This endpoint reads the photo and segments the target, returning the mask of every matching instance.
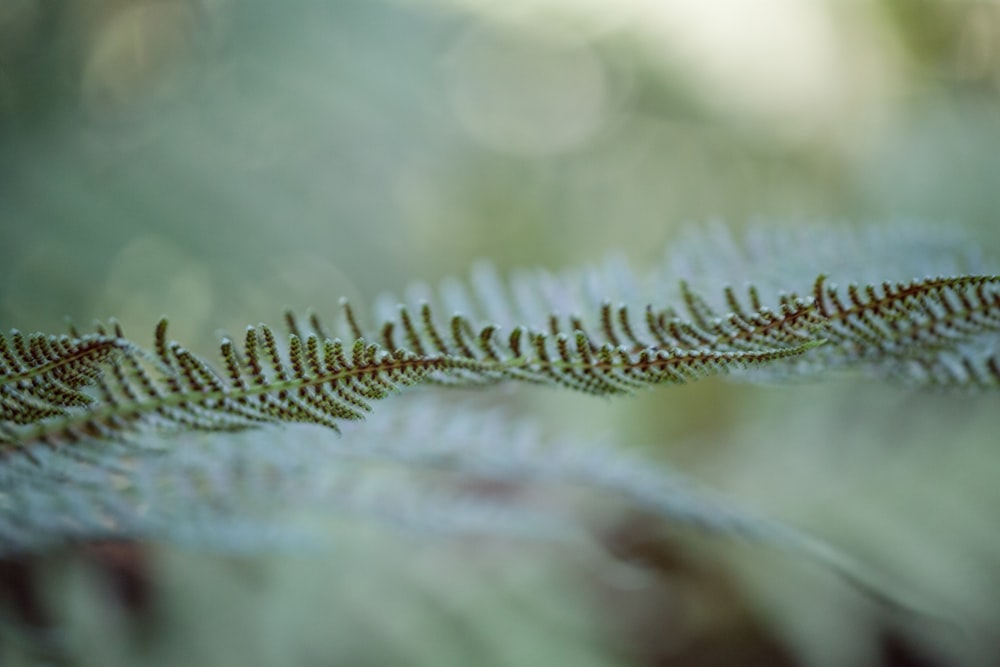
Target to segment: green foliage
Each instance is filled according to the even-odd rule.
[[[575,315],[564,321],[555,313],[548,315],[548,331],[516,326],[505,336],[495,324],[473,324],[465,315],[454,314],[446,331],[435,322],[433,308],[423,302],[415,316],[406,306],[377,327],[380,333],[367,336],[356,322],[349,304],[343,304],[350,339],[328,338],[318,317],[310,317],[312,331],[305,332],[292,314],[285,316],[290,330],[283,350],[269,326],[248,327],[242,351],[226,338],[219,347],[225,373],[166,337],[166,319],[158,325],[152,354],[130,343],[116,325],[112,334],[102,327],[94,334],[77,338],[11,335],[11,344],[2,346],[7,360],[4,377],[6,434],[11,445],[20,448],[32,442],[74,441],[86,437],[107,438],[147,422],[171,424],[182,429],[231,431],[274,422],[307,422],[335,428],[340,420],[359,420],[374,402],[403,387],[427,380],[450,385],[479,385],[508,380],[557,385],[595,395],[623,394],[654,384],[678,383],[797,356],[825,342],[814,334],[814,304],[798,299],[783,299],[778,315],[763,307],[752,289],[753,312],[744,311],[728,291],[735,310],[721,320],[697,295],[685,290],[689,321],[671,309],[657,310],[647,303],[640,330],[627,307],[601,303],[597,320],[590,327]],[[93,385],[96,398],[80,394],[79,387]],[[18,432],[12,425],[33,425]]]
[[[0,341],[3,454],[0,532],[4,552],[26,551],[72,539],[139,538],[252,550],[302,536],[269,523],[277,501],[313,507],[333,499],[340,508],[426,526],[555,537],[571,534],[573,522],[534,508],[513,508],[423,482],[383,483],[374,495],[360,494],[356,472],[320,473],[316,462],[343,457],[392,461],[404,472],[446,470],[456,477],[579,487],[601,491],[662,520],[750,538],[818,559],[866,591],[895,606],[915,607],[837,549],[787,526],[719,502],[667,472],[634,460],[614,446],[557,445],[549,438],[518,435],[517,422],[467,407],[424,402],[378,429],[379,420],[338,440],[299,430],[275,431],[275,424],[304,423],[334,428],[362,419],[376,403],[400,390],[430,384],[477,389],[503,382],[553,386],[599,396],[627,394],[657,384],[681,384],[717,374],[762,381],[847,370],[917,384],[943,384],[979,388],[1000,383],[996,351],[1000,319],[1000,276],[974,274],[834,286],[823,273],[813,278],[810,292],[784,291],[769,303],[762,287],[748,286],[742,294],[726,284],[713,295],[696,287],[692,276],[679,282],[677,303],[663,306],[656,277],[644,280],[617,262],[602,272],[555,277],[541,272],[502,279],[486,266],[477,267],[468,283],[449,281],[438,291],[414,285],[406,299],[377,307],[373,323],[361,322],[347,302],[331,330],[314,314],[305,322],[288,313],[283,339],[264,324],[248,327],[241,347],[224,337],[216,365],[168,338],[166,320],[160,321],[150,350],[128,339],[116,324],[60,336],[12,332]],[[707,253],[719,241],[705,238]],[[256,431],[239,436],[214,433]]]
[[[1000,329],[1000,276],[954,276],[838,288],[819,275],[808,298],[783,294],[775,311],[763,304],[758,289],[750,286],[744,303],[728,285],[722,295],[729,311],[722,315],[682,281],[680,307],[591,304],[592,317],[547,313],[545,329],[516,324],[508,330],[457,312],[443,328],[435,318],[445,305],[402,306],[369,330],[360,327],[349,304],[343,302],[345,339],[329,337],[317,316],[311,316],[308,330],[291,314],[285,315],[289,331],[283,347],[269,326],[248,327],[241,351],[228,337],[219,345],[223,372],[166,336],[166,319],[157,326],[152,353],[127,340],[118,325],[83,336],[51,336],[13,332],[0,342],[3,361],[3,427],[9,446],[23,448],[33,442],[73,441],[86,437],[109,438],[148,423],[194,430],[233,431],[281,421],[315,423],[336,429],[339,421],[361,419],[373,403],[400,389],[426,381],[455,386],[476,386],[510,380],[561,386],[593,395],[625,394],[655,384],[680,384],[704,377],[756,368],[853,367],[943,384],[992,385],[1000,379],[997,360],[990,349],[967,345]],[[486,301],[485,309],[511,311],[507,303]],[[81,390],[92,386],[93,397]]]

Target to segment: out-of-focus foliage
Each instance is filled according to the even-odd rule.
[[[563,266],[622,249],[635,265],[655,260],[682,222],[723,216],[737,225],[753,217],[784,220],[922,218],[941,225],[966,225],[997,242],[996,174],[1000,172],[1000,7],[994,1],[691,0],[596,2],[582,0],[275,3],[264,0],[4,0],[0,10],[0,327],[56,331],[67,314],[79,322],[115,314],[129,331],[149,331],[161,313],[171,315],[176,336],[206,350],[218,326],[237,333],[247,322],[272,321],[284,306],[331,311],[342,294],[361,304],[383,289],[459,271],[479,256],[504,264]],[[417,555],[386,537],[351,543],[343,560],[240,563],[153,551],[153,611],[137,616],[101,575],[121,588],[131,562],[85,551],[31,564],[50,594],[44,612],[20,614],[76,638],[84,664],[114,664],[138,655],[163,663],[225,661],[249,636],[260,637],[259,665],[300,658],[469,664],[475,655],[510,650],[497,664],[624,662],[874,664],[900,656],[967,664],[996,662],[997,610],[985,596],[1000,573],[993,518],[994,400],[914,396],[849,385],[819,392],[707,384],[653,393],[626,404],[585,402],[571,395],[514,397],[562,432],[612,431],[620,441],[657,443],[657,453],[743,498],[873,556],[946,614],[963,618],[973,641],[888,624],[833,581],[809,585],[786,570],[705,549],[664,548],[641,519],[610,532],[608,540],[629,563],[598,556],[567,564],[565,554],[512,548],[499,555],[506,577],[530,569],[514,603],[492,586],[494,560],[450,542]],[[11,662],[38,649],[20,623],[3,622],[0,657]],[[368,565],[413,579],[411,568],[425,567],[424,589],[389,583]],[[5,569],[6,610],[23,610],[17,582]],[[346,645],[324,630],[346,615],[352,619]],[[451,593],[461,600],[430,624],[427,618]],[[347,572],[365,583],[346,596]],[[466,580],[486,598],[462,597]],[[589,575],[595,598],[579,591]],[[218,613],[193,613],[214,600]],[[479,645],[455,639],[488,635]],[[367,559],[369,545],[387,561]]]

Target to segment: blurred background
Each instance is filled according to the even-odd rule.
[[[272,2],[264,0],[3,0],[0,14],[0,327],[50,331],[115,315],[137,342],[146,343],[160,314],[170,316],[172,336],[199,351],[210,351],[219,333],[260,321],[277,324],[285,307],[332,312],[343,295],[363,309],[381,292],[464,272],[474,260],[486,257],[500,266],[576,266],[621,250],[637,270],[656,265],[679,230],[719,218],[730,224],[911,220],[967,228],[974,243],[996,258],[1000,136],[1000,3],[990,0],[522,0],[505,4],[476,0]],[[963,617],[968,636],[883,618],[834,579],[781,577],[786,569],[719,545],[682,556],[662,546],[634,546],[648,527],[640,521],[607,538],[632,545],[621,559],[580,565],[594,591],[574,579],[563,612],[594,641],[593,664],[997,664],[1000,646],[987,638],[1000,627],[1000,606],[986,594],[1000,584],[1000,545],[995,526],[995,398],[929,396],[853,384],[761,389],[708,382],[615,404],[547,393],[502,397],[562,433],[607,432],[730,492],[740,500],[813,530],[868,558],[945,615]],[[322,564],[267,563],[268,577],[186,555],[160,555],[164,610],[149,632],[175,647],[204,632],[201,660],[225,665],[238,636],[269,627],[276,646],[323,634],[332,602],[315,600],[303,583],[335,576]],[[318,639],[309,664],[403,664],[430,645],[446,645],[452,633],[439,629],[392,635],[401,646],[391,659],[362,643],[339,653]],[[54,596],[57,610],[93,610],[105,595],[82,583]],[[610,585],[607,573],[639,552],[615,595],[623,610],[612,623],[597,613]],[[217,598],[235,602],[185,625],[201,590],[222,578]],[[513,653],[476,664],[543,664],[545,640],[535,637],[539,653]],[[217,629],[210,625],[236,604],[261,610]],[[99,637],[118,621],[89,634],[79,630],[84,612],[63,614],[81,636]],[[440,562],[427,556],[435,587],[448,587]],[[503,608],[509,617],[539,606],[530,599]],[[486,559],[458,577],[479,582]],[[516,626],[504,646],[515,645],[529,628]],[[55,577],[74,579],[62,560]]]

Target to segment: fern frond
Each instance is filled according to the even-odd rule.
[[[601,325],[606,342],[596,344],[578,322],[571,321],[573,336],[563,331],[554,316],[550,333],[517,327],[504,338],[492,324],[476,331],[466,318],[455,315],[448,333],[438,328],[426,304],[418,321],[404,307],[399,310],[400,340],[396,340],[394,321],[383,324],[382,345],[357,337],[348,345],[338,339],[320,338],[323,328],[317,317],[311,319],[313,331],[306,331],[291,314],[286,317],[290,330],[284,347],[268,325],[248,327],[241,351],[229,338],[219,344],[224,373],[166,336],[166,319],[157,326],[152,354],[130,344],[116,343],[117,355],[90,355],[84,364],[61,363],[59,351],[43,359],[56,370],[35,373],[45,377],[68,367],[78,370],[72,381],[82,388],[89,383],[91,392],[73,402],[66,391],[19,389],[27,380],[15,379],[8,382],[12,416],[2,431],[6,442],[18,446],[39,441],[52,443],[90,438],[111,438],[144,425],[203,431],[233,431],[276,422],[314,423],[336,429],[341,421],[361,419],[373,403],[401,388],[427,380],[448,384],[478,384],[509,380],[564,386],[578,391],[600,395],[628,393],[652,384],[681,383],[735,369],[764,364],[804,353],[821,342],[803,337],[794,345],[718,350],[642,344],[630,330],[632,348],[620,344],[607,307]],[[64,347],[74,356],[83,343],[65,342]],[[349,305],[344,305],[346,321],[354,322]],[[618,326],[630,326],[622,309]],[[24,375],[23,365],[10,368]]]
[[[412,290],[418,302],[396,305],[370,325],[362,323],[345,301],[338,327],[344,338],[330,338],[318,316],[310,316],[308,325],[287,314],[288,335],[282,341],[266,324],[248,328],[241,348],[226,338],[220,345],[221,370],[166,337],[166,320],[157,327],[152,353],[126,341],[118,328],[81,337],[12,334],[0,340],[0,436],[9,444],[105,438],[148,424],[194,430],[238,430],[274,422],[308,422],[336,429],[341,421],[361,419],[375,402],[401,388],[423,382],[463,386],[518,381],[559,386],[594,395],[626,394],[650,385],[683,383],[711,375],[750,372],[750,379],[854,367],[883,376],[901,377],[912,368],[916,379],[966,378],[970,384],[990,386],[991,368],[970,366],[965,373],[948,372],[947,355],[964,354],[964,344],[1000,332],[1000,277],[973,275],[836,287],[820,274],[806,298],[789,291],[779,295],[775,309],[766,306],[758,288],[750,286],[742,298],[729,285],[721,289],[720,309],[682,280],[676,307],[583,299],[590,287],[563,285],[553,277],[539,278],[542,296],[531,297],[523,274],[508,291],[496,273],[479,266],[472,276],[473,294],[451,281],[437,294],[423,287]],[[439,318],[448,303],[470,309]],[[575,307],[567,316],[551,308],[556,303]]]
[[[356,334],[379,337],[384,346],[409,345],[420,350],[494,358],[506,350],[520,356],[523,345],[536,346],[537,355],[553,360],[555,350],[571,347],[582,355],[624,350],[637,355],[643,350],[691,351],[701,355],[737,352],[757,354],[782,350],[795,351],[780,358],[768,357],[765,364],[727,365],[728,374],[752,380],[784,378],[846,369],[903,380],[898,364],[918,357],[928,363],[934,355],[954,352],[969,341],[1000,332],[1000,278],[992,275],[963,275],[893,282],[888,280],[839,288],[820,273],[802,297],[792,290],[779,293],[774,309],[766,305],[760,288],[750,283],[744,297],[728,284],[721,287],[711,303],[705,290],[695,290],[686,280],[679,281],[675,306],[661,308],[650,302],[612,304],[606,300],[588,300],[578,284],[587,282],[580,274],[560,279],[545,273],[517,274],[506,281],[480,265],[469,282],[471,290],[453,280],[444,284],[438,294],[424,286],[412,290],[405,305],[388,306],[392,298],[382,299],[377,327],[363,328],[348,307],[343,318]],[[592,382],[575,371],[534,381],[552,381],[591,393],[616,393],[614,383]],[[463,379],[454,374],[432,378],[445,383],[477,383],[509,379],[511,373],[474,373]],[[464,307],[481,319],[455,314],[446,328],[435,322],[431,314],[450,306]],[[483,319],[492,315],[502,321],[532,322],[531,327],[516,324],[509,340],[497,340],[500,327]],[[557,303],[578,313],[565,316],[551,309]],[[819,341],[826,341],[821,350],[808,355],[800,354]],[[622,268],[624,283],[635,278]],[[633,284],[625,292],[644,293]],[[533,295],[529,287],[533,280],[537,289]]]
[[[15,330],[7,336],[0,335],[0,427],[8,430],[10,424],[29,424],[63,414],[70,409],[85,408],[93,403],[93,398],[82,390],[100,377],[99,366],[121,355],[134,353],[137,349],[116,330],[114,335],[99,333],[79,337],[46,335],[41,333],[25,334]]]
[[[303,479],[315,482],[312,497],[369,514],[393,514],[356,489],[357,480],[309,469],[326,449],[294,456],[288,441],[275,448],[274,431],[260,430],[245,459],[237,456],[229,438],[200,438],[194,431],[229,432],[294,422],[337,428],[363,418],[377,402],[403,388],[424,383],[472,387],[510,381],[558,386],[593,395],[621,395],[657,384],[678,384],[713,375],[749,373],[752,380],[845,368],[924,384],[999,387],[1000,277],[983,272],[906,281],[878,280],[838,288],[822,274],[808,283],[784,283],[774,299],[760,280],[739,291],[728,281],[712,291],[693,279],[678,281],[674,300],[613,263],[602,272],[556,277],[543,272],[503,277],[480,265],[467,283],[447,281],[438,291],[415,285],[404,300],[385,299],[370,323],[362,320],[347,302],[331,330],[314,314],[306,321],[287,314],[285,336],[262,324],[248,327],[243,341],[222,340],[213,363],[168,338],[166,319],[158,324],[150,351],[126,340],[116,324],[91,334],[56,337],[14,332],[0,339],[0,447],[0,551],[77,538],[124,537],[198,541],[196,515],[217,534],[228,526],[239,535],[242,517],[268,516],[275,499],[303,498]],[[391,436],[346,441],[341,454],[403,460],[407,468],[443,469],[462,479],[481,477],[546,487],[566,485],[601,490],[659,518],[775,545],[819,560],[873,595],[884,595],[863,570],[837,550],[787,526],[706,500],[669,476],[616,453],[529,447],[520,452],[507,432],[482,437],[489,450],[473,447],[481,421],[453,443],[442,432],[443,416],[426,433],[406,424],[416,440]],[[417,513],[444,524],[452,505],[471,510],[454,522],[463,527],[489,516],[489,502],[418,490],[417,494],[391,496],[398,507],[416,508],[415,498],[431,502]],[[155,429],[185,432],[166,452],[154,453],[122,444],[127,434]],[[261,523],[244,531],[267,540]],[[529,525],[528,513],[512,519],[513,527]],[[386,448],[395,442],[407,445],[406,452]],[[74,443],[74,447],[37,447]]]
[[[963,276],[930,278],[902,283],[885,283],[860,287],[853,283],[846,288],[846,297],[834,286],[825,284],[825,276],[819,276],[814,287],[814,299],[821,316],[828,323],[822,333],[832,344],[860,357],[876,357],[922,355],[956,347],[959,342],[984,333],[1000,331],[1000,276]]]
[[[39,392],[25,392],[18,382],[11,382],[9,394],[24,403],[30,399],[41,406],[38,418],[22,420],[26,427],[5,424],[5,441],[17,445],[40,441],[49,443],[95,438],[110,438],[143,425],[195,430],[233,431],[275,422],[303,422],[320,424],[335,429],[341,419],[360,419],[370,408],[370,404],[444,366],[440,358],[420,358],[401,349],[391,354],[359,338],[348,347],[338,340],[319,340],[314,334],[302,339],[290,333],[287,351],[281,350],[273,332],[265,325],[248,328],[241,353],[229,338],[219,344],[225,370],[224,374],[179,344],[166,338],[167,321],[162,319],[156,330],[154,352],[150,354],[131,344],[116,343],[116,355],[92,355],[73,378],[77,386],[92,385],[84,401],[48,400]],[[72,353],[83,343],[65,343]]]
[[[836,227],[774,229],[753,227],[740,239],[721,227],[700,230],[675,246],[655,284],[687,304],[697,323],[740,311],[730,296],[732,282],[754,280],[750,292],[790,294],[779,299],[797,298],[795,288],[811,284],[811,288],[798,291],[812,305],[807,330],[828,343],[812,354],[733,376],[754,381],[827,374],[846,370],[911,384],[939,384],[946,375],[952,379],[947,384],[968,377],[968,386],[991,387],[983,373],[959,374],[947,370],[955,357],[976,356],[975,350],[993,349],[1000,334],[1000,278],[969,251],[969,240],[920,225],[893,225],[857,231]],[[937,269],[937,277],[910,278]],[[838,287],[831,276],[845,278],[846,287]],[[672,291],[669,283],[680,278],[680,288]],[[692,285],[696,286],[696,299],[691,301]]]
[[[600,275],[578,272],[556,277],[544,271],[516,272],[504,280],[490,265],[478,264],[466,284],[456,280],[446,281],[437,292],[422,284],[413,285],[403,300],[387,294],[376,303],[374,325],[364,328],[347,306],[339,326],[344,335],[362,336],[392,348],[400,344],[416,351],[427,350],[469,356],[474,348],[469,342],[488,327],[507,332],[520,328],[534,335],[584,337],[592,350],[605,346],[611,349],[623,348],[635,352],[651,348],[728,352],[790,349],[820,338],[811,331],[819,320],[811,297],[781,296],[773,309],[764,304],[756,288],[748,288],[744,303],[731,287],[724,290],[729,310],[713,310],[702,296],[681,282],[681,295],[673,307],[663,306],[664,298],[648,287],[638,288],[639,280],[625,265],[612,262]],[[452,312],[446,328],[433,319],[432,313]],[[603,294],[597,285],[601,280],[608,286]]]
[[[554,498],[575,491],[606,496],[677,528],[689,528],[708,535],[741,539],[815,559],[870,593],[893,600],[862,566],[832,546],[793,527],[722,500],[660,464],[642,460],[619,446],[599,441],[560,440],[545,436],[529,421],[467,405],[445,407],[437,400],[419,400],[386,410],[382,420],[336,438],[321,429],[277,432],[274,428],[220,438],[188,433],[180,447],[153,436],[128,445],[90,440],[73,449],[41,449],[34,460],[24,452],[14,452],[0,466],[4,502],[0,506],[0,556],[86,539],[154,539],[231,552],[323,546],[323,537],[296,525],[294,518],[316,512],[355,515],[410,530],[440,534],[482,534],[572,542],[585,538],[594,527],[582,504],[530,501],[540,491]],[[486,481],[508,485],[512,495],[500,499],[475,492]]]
[[[795,360],[788,364],[776,364],[749,378],[782,378],[788,375],[830,373],[839,370],[850,370],[910,384],[947,384],[963,382],[968,386],[988,387],[988,368],[957,372],[954,359],[992,349],[1000,336],[1000,275],[972,275],[929,278],[900,282],[885,282],[860,286],[852,283],[843,289],[829,283],[823,274],[814,281],[813,296],[818,321],[812,331],[828,342],[809,359]]]

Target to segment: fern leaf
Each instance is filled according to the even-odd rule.
[[[447,333],[436,326],[429,308],[424,306],[419,319],[400,308],[399,322],[403,340],[396,340],[393,321],[383,325],[383,346],[358,337],[348,346],[339,340],[320,339],[322,325],[312,317],[315,331],[305,332],[293,316],[287,316],[290,329],[284,349],[268,326],[248,327],[241,353],[228,338],[219,345],[224,373],[167,337],[167,320],[159,322],[151,354],[116,337],[98,347],[117,350],[115,355],[91,353],[73,366],[73,361],[90,342],[63,342],[67,352],[49,346],[31,367],[26,354],[9,352],[12,379],[5,383],[7,412],[3,434],[7,443],[19,446],[38,441],[53,443],[91,438],[109,438],[144,425],[190,430],[235,431],[275,422],[314,423],[337,429],[340,421],[361,419],[373,403],[400,389],[427,380],[456,385],[511,380],[557,385],[592,394],[624,394],[652,384],[685,382],[737,368],[763,364],[803,353],[820,343],[814,340],[773,348],[721,351],[651,345],[645,348],[629,329],[633,348],[606,342],[596,345],[586,331],[576,327],[571,338],[553,317],[550,333],[516,328],[504,339],[491,324],[476,332],[468,321],[457,315]],[[69,387],[91,385],[91,395],[58,384],[57,372],[75,372]],[[607,308],[602,325],[604,338],[619,343]],[[27,373],[49,380],[47,385],[28,384]],[[350,308],[345,304],[346,320],[354,321]],[[629,321],[622,309],[619,321]]]
[[[818,322],[811,325],[813,333],[828,342],[808,359],[794,360],[789,364],[775,364],[750,378],[780,378],[803,373],[830,373],[837,370],[852,370],[909,384],[953,384],[967,380],[967,386],[990,387],[988,368],[970,369],[968,373],[955,372],[954,359],[975,356],[983,350],[992,350],[1000,334],[1000,275],[972,275],[930,278],[895,283],[886,281],[862,286],[850,283],[845,290],[828,283],[821,274],[814,283],[813,296]]]
[[[846,289],[846,300],[836,287],[826,285],[821,275],[814,285],[814,297],[820,314],[828,324],[822,333],[835,346],[841,346],[860,356],[906,356],[910,354],[923,354],[954,347],[959,342],[987,332],[1000,330],[1000,276],[964,276],[931,278],[903,283],[884,283],[862,287],[852,284]]]
[[[96,366],[122,353],[133,351],[133,346],[120,335],[112,336],[94,334],[78,338],[66,336],[53,336],[37,333],[25,335],[15,330],[6,337],[0,334],[0,420],[7,423],[26,424],[63,413],[66,409],[89,406],[93,399],[80,389],[92,383],[99,374]]]
[[[4,433],[7,443],[19,445],[40,441],[52,443],[93,438],[109,438],[147,424],[177,429],[233,431],[275,422],[309,422],[336,429],[340,419],[360,419],[370,408],[370,402],[383,398],[400,387],[411,385],[443,365],[439,358],[420,358],[400,349],[393,355],[359,338],[347,350],[341,341],[319,340],[314,334],[302,339],[290,333],[287,352],[280,349],[272,331],[266,326],[248,327],[242,354],[228,338],[219,345],[225,374],[167,337],[165,319],[156,328],[154,354],[119,339],[89,338],[64,343],[66,359],[59,350],[47,362],[52,371],[11,368],[21,375],[32,372],[61,388],[56,371],[71,373],[73,388],[90,385],[90,395],[75,389],[80,398],[72,402],[47,387],[44,393],[21,379],[3,380],[5,393],[11,406],[28,405],[5,421]],[[114,349],[117,355],[91,353],[78,362],[81,352],[97,345],[99,350]]]
[[[88,440],[73,449],[43,449],[32,459],[24,452],[14,452],[0,466],[4,502],[0,509],[0,556],[88,539],[154,539],[231,552],[322,545],[322,536],[288,524],[290,517],[319,510],[362,517],[421,532],[504,535],[522,538],[569,541],[585,539],[592,526],[582,509],[556,511],[550,506],[533,507],[515,499],[504,501],[476,495],[476,482],[491,480],[524,490],[539,489],[555,495],[574,489],[605,495],[676,527],[687,527],[708,535],[743,539],[817,560],[872,595],[894,603],[894,598],[859,564],[838,549],[791,526],[724,501],[672,471],[606,443],[546,439],[529,421],[467,405],[445,407],[437,400],[419,400],[386,410],[381,421],[334,438],[322,430],[299,430],[279,436],[274,429],[208,438],[187,434],[181,448],[149,436],[129,445]],[[373,463],[390,465],[390,473],[367,468]]]
[[[402,345],[416,351],[429,350],[472,357],[474,347],[469,343],[488,328],[509,332],[519,328],[536,335],[576,337],[583,334],[592,348],[623,348],[636,352],[647,348],[696,350],[720,352],[791,349],[818,338],[813,330],[820,322],[811,297],[782,296],[774,310],[763,304],[757,290],[749,287],[745,305],[731,288],[724,291],[731,306],[730,311],[712,309],[701,296],[681,282],[681,295],[674,307],[661,307],[662,297],[650,289],[641,290],[634,284],[639,282],[627,267],[615,263],[599,278],[583,272],[557,277],[544,271],[516,272],[505,281],[486,265],[478,264],[468,282],[472,289],[457,280],[446,281],[437,293],[423,284],[412,287],[406,300],[387,295],[376,302],[374,324],[363,328],[349,306],[345,305],[340,330],[381,342],[389,350]],[[630,285],[601,294],[593,283],[605,279],[609,285],[624,283]],[[447,330],[434,320],[431,313],[452,312]],[[616,294],[625,297],[616,303],[610,298]]]
[[[518,273],[506,280],[486,265],[477,266],[467,284],[449,281],[438,291],[415,285],[405,303],[383,298],[373,324],[362,322],[346,302],[336,328],[342,338],[331,338],[317,315],[302,323],[286,314],[287,337],[279,337],[266,325],[249,327],[241,347],[229,339],[220,343],[221,370],[167,337],[165,320],[157,328],[151,353],[126,340],[117,326],[91,334],[59,337],[14,332],[0,339],[0,438],[9,445],[105,438],[148,425],[193,430],[238,430],[276,422],[308,422],[336,429],[342,421],[362,419],[374,403],[401,388],[423,382],[464,386],[518,381],[559,386],[596,395],[626,394],[650,385],[685,383],[708,375],[731,374],[757,379],[850,368],[888,377],[945,384],[994,385],[991,365],[976,362],[973,355],[1000,332],[1000,276],[971,274],[897,282],[883,281],[838,288],[821,273],[804,298],[785,290],[770,307],[759,286],[748,285],[744,296],[725,284],[713,295],[681,279],[673,307],[649,298],[650,283],[638,279],[620,262],[611,262],[601,271],[556,277],[544,272]],[[713,247],[723,253],[740,253],[740,243],[716,240]],[[611,286],[605,297],[599,297],[601,284]]]
[[[797,299],[795,289],[811,284],[811,289],[800,289],[812,306],[806,330],[828,343],[812,354],[733,376],[754,381],[827,374],[847,370],[909,384],[957,384],[967,378],[969,387],[990,387],[988,367],[970,373],[956,372],[955,359],[982,356],[977,350],[994,350],[1000,331],[1000,278],[969,251],[969,240],[943,230],[909,224],[852,230],[841,227],[753,228],[739,239],[722,227],[700,230],[675,245],[654,285],[670,294],[670,282],[682,278],[674,298],[687,303],[694,321],[704,324],[728,311],[740,315],[740,304],[731,298],[733,282],[755,281],[749,290],[759,295],[778,290],[782,299]],[[846,287],[838,287],[833,280],[837,275],[845,279]],[[938,277],[910,278],[936,271]],[[751,308],[759,302],[759,296],[750,295]],[[695,286],[697,297],[689,296]]]

